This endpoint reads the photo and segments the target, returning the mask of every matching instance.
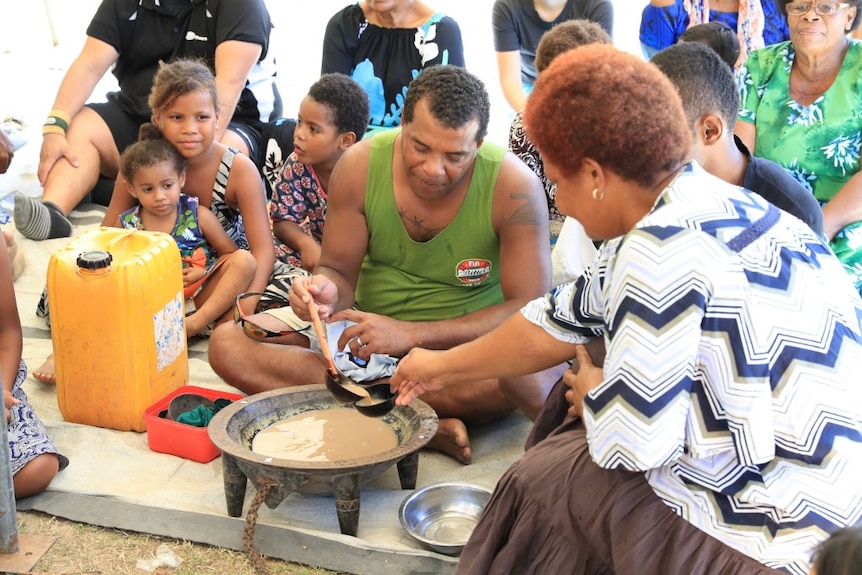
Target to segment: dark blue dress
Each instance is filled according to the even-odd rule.
[[[639,36],[644,54],[647,58],[651,58],[655,53],[677,42],[680,36],[689,26],[689,16],[683,5],[683,0],[676,0],[674,4],[666,7],[656,7],[649,4],[643,10]],[[764,18],[763,40],[765,46],[784,41],[789,40],[789,32],[786,19],[772,0],[761,0]],[[721,12],[710,10],[709,21],[719,21],[725,23],[733,30],[737,31],[738,12]]]

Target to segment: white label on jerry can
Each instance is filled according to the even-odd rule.
[[[156,312],[153,317],[155,343],[157,358],[157,370],[160,371],[171,364],[181,355],[186,343],[184,324],[182,291],[180,291],[175,298],[167,303],[164,308]]]

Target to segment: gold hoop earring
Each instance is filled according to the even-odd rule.
[[[602,190],[601,194],[598,189],[594,188],[592,192],[592,196],[594,200],[598,201],[602,201],[604,198],[604,193]]]

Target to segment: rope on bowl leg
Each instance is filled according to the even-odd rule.
[[[278,484],[276,482],[263,480],[260,488],[255,495],[250,505],[243,533],[243,542],[251,563],[258,575],[271,575],[264,558],[254,547],[253,541],[255,528],[258,517],[258,512],[261,505],[265,500],[269,493],[271,488]]]

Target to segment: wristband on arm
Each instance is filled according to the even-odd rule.
[[[43,125],[42,133],[43,135],[52,134],[58,134],[65,135],[68,129],[71,119],[69,115],[61,110],[54,109],[50,112]]]

